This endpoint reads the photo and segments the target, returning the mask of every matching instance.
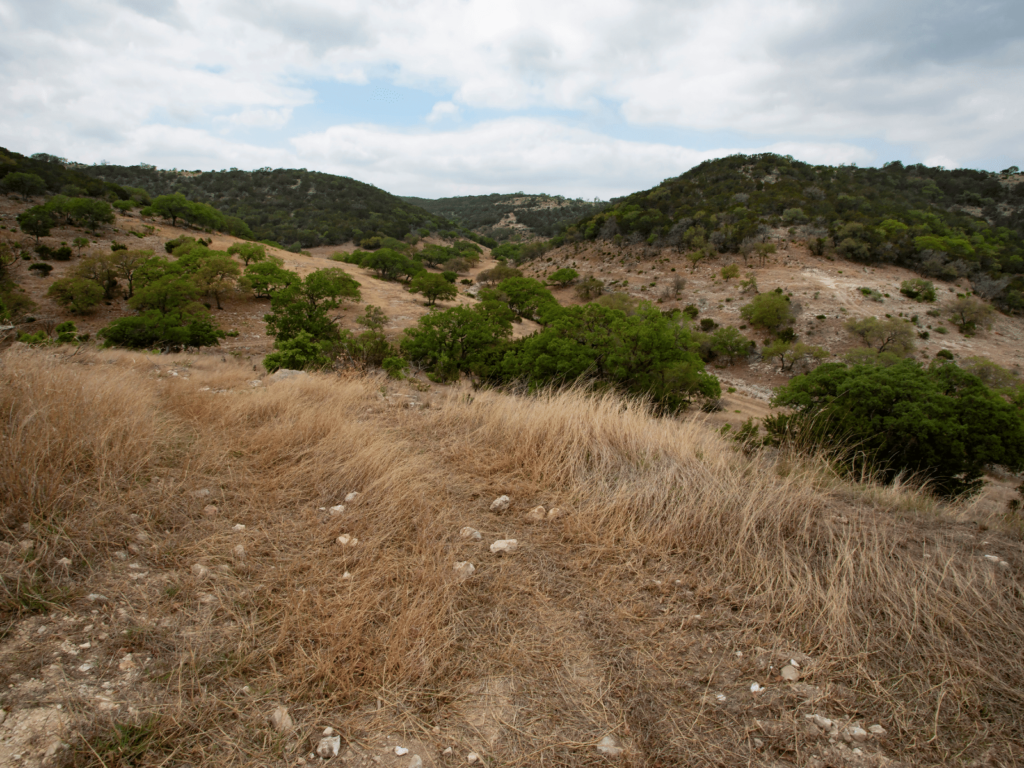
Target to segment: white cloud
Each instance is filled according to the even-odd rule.
[[[223,0],[94,0],[87,4],[0,0],[0,142],[20,152],[46,151],[87,161],[147,151],[130,159],[180,166],[171,149],[210,159],[211,167],[243,166],[237,157],[263,152],[251,165],[271,165],[295,152],[229,141],[217,132],[237,127],[266,127],[290,132],[296,147],[318,145],[318,156],[364,158],[361,178],[385,187],[395,178],[426,195],[470,183],[474,189],[509,188],[530,177],[552,191],[604,194],[634,179],[672,175],[690,158],[710,155],[680,146],[628,140],[631,128],[681,129],[680,137],[703,131],[702,144],[792,147],[798,159],[873,162],[864,147],[884,145],[906,161],[940,157],[946,165],[1022,164],[1024,103],[1014,97],[1024,87],[1024,5],[1001,0],[977,4],[965,0],[841,3],[836,0],[688,0],[593,0],[582,14],[577,3],[528,0],[499,4],[486,0],[377,0],[297,0],[290,2]],[[402,125],[432,126],[434,133],[340,124],[315,142],[295,110],[315,102],[317,83],[383,81],[434,93],[434,109],[407,116]],[[424,168],[421,177],[390,167],[385,136],[406,167]],[[518,158],[486,143],[484,136],[518,147]],[[470,126],[475,110],[488,110],[489,123]],[[431,162],[403,154],[414,144]],[[570,159],[608,164],[574,169]],[[457,114],[461,131],[440,130]],[[149,143],[158,134],[172,141],[166,147]],[[524,121],[523,114],[551,116],[539,122]],[[614,123],[618,140],[600,134]],[[515,130],[526,130],[530,141],[516,139]],[[640,164],[630,173],[624,156]],[[178,145],[181,135],[200,145]],[[322,103],[319,125],[329,118]]]
[[[565,126],[554,121],[530,118],[510,118],[479,123],[459,130],[435,131],[396,131],[380,125],[345,125],[293,138],[294,151],[304,166],[366,180],[401,195],[443,196],[517,190],[558,193],[571,197],[613,197],[649,187],[680,174],[705,159],[743,152],[771,151],[805,157],[821,163],[871,162],[871,153],[854,145],[786,143],[768,146],[720,147],[702,152],[665,144],[616,139],[588,130]]]
[[[457,116],[459,113],[459,107],[450,101],[442,101],[434,104],[433,108],[427,117],[427,122],[435,122],[444,118]]]

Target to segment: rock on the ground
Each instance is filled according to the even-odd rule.
[[[203,498],[211,496],[211,491],[208,489],[198,489],[200,490],[193,491],[190,495],[194,498]]]
[[[215,515],[218,511],[218,507],[212,504],[204,507],[203,513],[207,515]]]
[[[410,760],[409,764],[409,768],[423,768],[423,763],[422,758],[418,755],[414,754]]]
[[[792,665],[785,665],[781,671],[781,676],[784,680],[791,681],[796,681],[800,679],[800,674],[797,668]]]
[[[542,506],[537,506],[530,510],[526,515],[526,519],[533,522],[537,522],[544,521],[547,516],[547,510]]]
[[[317,755],[324,759],[329,759],[337,756],[340,751],[341,737],[336,735],[326,735],[320,739],[315,750]]]
[[[233,530],[239,532],[246,530],[246,526],[243,524],[238,523],[233,526]]]
[[[406,755],[409,751],[408,749],[397,745],[394,749],[394,753],[398,756]]]
[[[869,737],[868,732],[861,728],[856,726],[850,726],[843,730],[841,735],[844,740],[848,742],[856,741],[857,742],[865,742]]]
[[[619,743],[614,737],[609,735],[604,737],[597,745],[597,751],[606,756],[615,758],[619,757],[623,754],[624,750]]]
[[[344,502],[349,503],[354,502],[360,495],[360,493],[355,491],[348,493],[345,497]]]
[[[355,537],[348,534],[341,534],[336,540],[339,545],[344,546],[356,546],[358,543],[358,539]]]
[[[829,719],[817,714],[812,715],[806,715],[805,718],[812,721],[816,726],[827,733],[833,728],[833,722]]]
[[[547,511],[547,520],[554,520],[560,518],[564,512],[560,508],[555,507]]]
[[[459,579],[464,581],[470,577],[475,573],[475,566],[471,563],[467,561],[459,561],[454,564],[454,570]]]
[[[346,508],[345,504],[341,504],[330,507],[329,510],[330,514],[335,515],[340,514],[345,512]]]
[[[868,731],[871,735],[882,737],[888,734],[885,728],[878,724],[876,724],[869,726]]]
[[[491,553],[498,554],[508,554],[516,551],[518,547],[518,543],[516,539],[508,539],[506,540],[497,540],[491,544],[489,548]]]
[[[470,539],[478,541],[482,539],[482,534],[475,529],[469,526],[464,526],[459,533],[460,537],[464,539]]]
[[[293,727],[293,721],[286,707],[280,705],[271,712],[268,718],[271,725],[279,732],[289,732]]]
[[[449,756],[453,754],[453,748],[451,747],[447,747],[446,749],[442,751],[442,755],[445,756]]]
[[[479,760],[479,756],[474,752],[469,752],[466,757],[467,763],[472,764]]]
[[[269,383],[276,382],[292,378],[304,378],[310,375],[304,371],[292,369],[285,369],[283,368],[278,370],[266,378]]]
[[[507,495],[503,495],[496,498],[490,505],[490,510],[494,512],[504,512],[510,507],[510,499]]]
[[[191,566],[191,571],[194,576],[199,579],[204,579],[208,577],[210,573],[209,568],[204,565],[199,563],[196,563]]]
[[[246,554],[244,546],[241,544],[239,544],[234,547],[233,552],[234,558],[238,560],[245,560]]]

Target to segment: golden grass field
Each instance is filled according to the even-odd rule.
[[[699,419],[656,418],[642,402],[573,390],[532,396],[435,388],[415,407],[399,406],[382,376],[315,374],[250,387],[255,372],[231,358],[21,348],[0,355],[0,494],[4,543],[0,705],[10,712],[61,705],[67,747],[48,760],[63,765],[299,765],[329,725],[342,735],[344,765],[410,765],[391,748],[403,743],[428,766],[464,765],[471,750],[488,766],[889,765],[1015,765],[1024,761],[1024,616],[1021,545],[992,521],[977,521],[969,503],[946,504],[909,485],[883,487],[842,478],[821,459],[773,453],[745,454]],[[844,724],[881,724],[888,734],[851,746],[814,730],[809,713]],[[531,524],[524,514],[537,504],[566,511],[558,520]],[[594,745],[610,734],[626,749],[617,762],[600,755]],[[278,705],[287,706],[295,728],[281,733],[266,721]],[[492,555],[487,544],[498,538],[517,538],[518,552]],[[800,681],[784,682],[777,673],[791,658],[800,661]],[[324,512],[352,490],[362,494],[340,515]],[[457,561],[473,562],[477,573],[461,582],[452,568]],[[490,512],[491,501],[503,493],[512,499],[507,512]],[[80,646],[92,636],[91,647],[67,657],[58,642]],[[459,538],[467,524],[483,532],[482,543]],[[359,537],[355,548],[334,542],[343,532]]]

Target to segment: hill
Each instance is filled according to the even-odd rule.
[[[452,197],[433,200],[413,197],[402,197],[405,201],[421,207],[435,214],[456,222],[462,226],[498,241],[552,237],[574,221],[602,210],[607,204],[599,201],[587,201],[543,194],[529,195],[519,192],[511,194],[498,194]]]
[[[882,168],[814,166],[772,153],[710,160],[649,190],[618,199],[611,207],[567,227],[555,242],[601,241],[617,245],[648,245],[651,254],[669,248],[683,252],[750,253],[776,229],[783,228],[792,239],[806,242],[814,252],[870,265],[888,264],[906,267],[928,277],[946,279],[968,278],[975,292],[1007,311],[1024,311],[1024,178],[1015,167],[999,173],[962,169],[957,170],[891,163]]]
[[[100,165],[91,166],[75,165],[76,170],[94,179],[146,189],[152,196],[181,193],[189,200],[206,203],[225,213],[243,220],[252,230],[256,239],[275,242],[292,251],[323,245],[333,245],[375,237],[403,238],[412,231],[448,231],[456,227],[443,218],[373,186],[350,178],[301,169],[276,169],[209,171],[162,170],[150,165],[132,166]]]

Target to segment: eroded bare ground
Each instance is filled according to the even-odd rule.
[[[252,384],[248,364],[232,358],[85,353],[67,358],[14,349],[0,358],[5,440],[0,479],[7,495],[2,566],[6,630],[0,645],[0,763],[16,765],[308,765],[329,762],[313,754],[329,726],[341,737],[335,765],[457,766],[473,752],[481,765],[1012,765],[1024,760],[1022,546],[957,507],[947,507],[907,489],[851,485],[797,459],[743,454],[701,424],[648,417],[609,398],[521,398],[392,385],[380,378],[301,376]],[[563,510],[551,521],[531,523],[526,513],[538,504]],[[501,557],[488,549],[496,539],[517,539],[518,551]],[[452,566],[472,562],[476,572],[463,582]],[[290,725],[267,721],[278,707],[287,707]],[[507,510],[491,509],[500,494],[511,496]],[[481,532],[480,541],[459,534],[466,525]]]

